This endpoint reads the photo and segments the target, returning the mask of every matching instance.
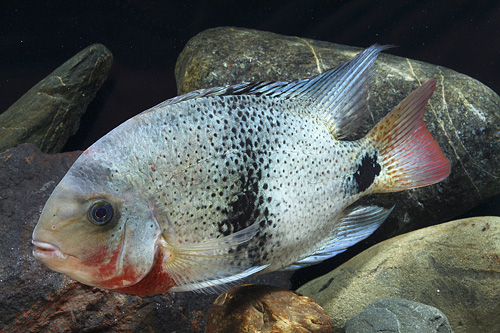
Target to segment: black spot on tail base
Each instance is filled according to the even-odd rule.
[[[371,154],[367,153],[362,157],[361,163],[358,167],[357,171],[354,173],[353,177],[356,183],[357,187],[357,192],[360,193],[367,189],[373,184],[375,177],[379,175],[381,170],[381,166],[378,162],[378,156],[376,152],[372,152]]]

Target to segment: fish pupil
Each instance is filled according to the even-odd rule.
[[[103,207],[101,207],[95,210],[95,217],[98,219],[103,219],[105,218],[107,214],[107,210]]]
[[[89,220],[93,223],[100,226],[107,224],[111,219],[113,216],[113,207],[107,202],[103,201],[99,201],[95,203],[94,203],[89,211]]]

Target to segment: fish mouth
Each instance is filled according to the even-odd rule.
[[[54,245],[49,243],[32,240],[32,244],[34,245],[33,254],[35,258],[42,261],[47,260],[53,259],[64,260],[68,258],[68,255],[64,254],[58,247]]]

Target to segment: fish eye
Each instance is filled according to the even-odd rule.
[[[91,207],[88,212],[88,219],[94,224],[100,226],[106,225],[113,217],[113,208],[111,204],[105,201],[96,201]]]

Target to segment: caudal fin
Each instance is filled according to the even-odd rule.
[[[450,164],[431,135],[427,130],[423,121],[424,109],[433,93],[436,85],[435,81],[428,81],[410,94],[375,126],[367,135],[367,139],[373,143],[378,149],[382,168],[382,172],[375,182],[374,192],[394,192],[431,185],[445,179],[450,173]]]

